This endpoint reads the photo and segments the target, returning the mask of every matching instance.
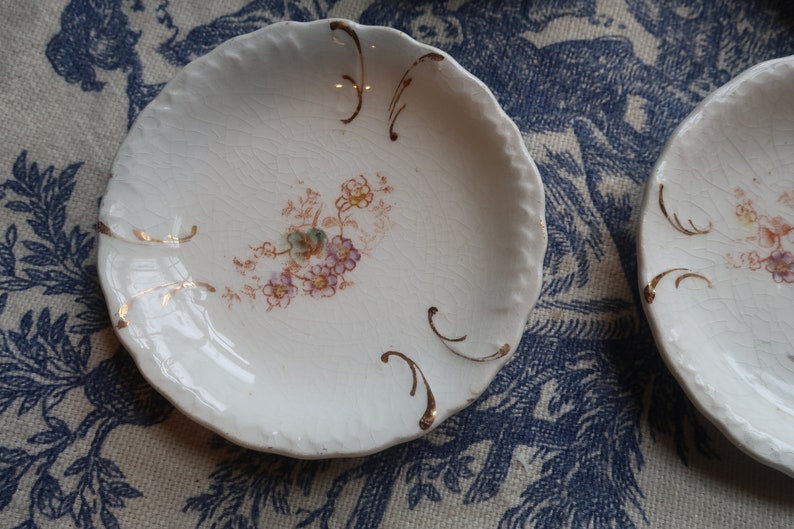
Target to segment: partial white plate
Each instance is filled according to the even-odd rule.
[[[99,270],[116,331],[148,380],[187,415],[243,446],[305,458],[362,455],[420,436],[477,398],[517,348],[529,313],[538,296],[546,242],[543,188],[520,134],[486,87],[447,55],[391,29],[329,20],[307,23],[282,23],[233,39],[186,67],[139,116],[117,155],[100,212]]]
[[[639,277],[646,311],[662,355],[695,404],[741,449],[767,464],[794,477],[794,59],[784,58],[760,64],[737,77],[704,100],[676,131],[663,152],[647,185],[639,234]]]

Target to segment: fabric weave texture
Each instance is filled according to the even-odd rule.
[[[745,456],[697,413],[660,358],[643,314],[637,284],[635,236],[644,183],[671,132],[707,94],[756,62],[794,54],[794,8],[784,1],[698,0],[531,1],[239,0],[201,3],[184,0],[60,0],[51,2],[7,2],[0,6],[0,385],[0,528],[351,528],[497,527],[502,528],[791,527],[794,523],[793,481]],[[180,68],[230,38],[281,20],[303,21],[337,17],[396,28],[446,51],[489,86],[522,133],[544,180],[549,241],[541,296],[516,355],[477,402],[424,438],[363,458],[305,462],[246,450],[225,441],[181,415],[145,381],[114,336],[98,283],[96,268],[96,213],[114,154],[136,116]]]

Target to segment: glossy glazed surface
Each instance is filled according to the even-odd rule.
[[[304,24],[283,22],[231,40],[185,68],[138,117],[116,158],[100,212],[99,272],[117,332],[149,381],[189,416],[236,442],[252,448],[308,458],[365,454],[423,434],[477,398],[519,344],[527,315],[537,299],[546,244],[543,188],[518,130],[499,107],[490,91],[441,51],[420,44],[395,30],[327,20]]]
[[[670,140],[647,185],[639,236],[640,287],[657,342],[668,364],[698,407],[743,450],[790,475],[794,474],[794,313],[791,309],[794,298],[794,116],[794,60],[787,58],[764,63],[752,68],[712,94],[685,121]]]

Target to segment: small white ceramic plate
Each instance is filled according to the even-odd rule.
[[[186,67],[139,116],[118,153],[100,212],[99,268],[103,287],[118,334],[150,382],[189,416],[243,446],[306,458],[365,454],[422,435],[479,396],[518,346],[527,316],[538,296],[546,244],[543,185],[518,131],[487,88],[442,51],[418,43],[396,30],[328,20],[309,23],[280,23],[232,40]]]
[[[649,180],[644,201],[639,237],[639,275],[645,306],[657,342],[666,361],[696,405],[739,447],[767,464],[794,476],[794,60],[788,58],[764,63],[749,70],[713,93],[688,117],[671,138]]]

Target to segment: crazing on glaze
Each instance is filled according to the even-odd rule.
[[[465,359],[477,362],[486,362],[499,359],[507,355],[511,351],[511,346],[506,343],[499,347],[496,352],[484,357],[473,357],[465,355],[450,346],[451,343],[458,343],[466,341],[468,335],[451,338],[441,333],[438,329],[434,321],[434,317],[440,311],[436,306],[430,306],[427,312],[428,325],[432,331],[447,347],[453,353]]]
[[[762,210],[741,186],[733,189],[736,200],[735,217],[741,227],[755,231],[752,235],[734,240],[744,246],[743,251],[726,253],[724,257],[729,266],[738,269],[742,268],[754,271],[763,270],[770,274],[775,283],[794,283],[794,241],[794,225],[781,215],[770,216]],[[649,304],[653,303],[656,295],[656,286],[666,276],[678,272],[675,283],[676,289],[684,279],[695,278],[702,280],[709,287],[713,286],[711,280],[701,274],[681,266],[662,271],[646,284],[643,292],[645,301]],[[681,233],[688,236],[704,235],[710,233],[713,227],[711,221],[706,228],[696,226],[692,220],[682,221],[677,214],[670,215],[664,202],[664,185],[660,183],[658,193],[660,210],[671,226]],[[775,201],[794,210],[794,188],[781,192]],[[761,186],[761,181],[755,177],[752,182]]]
[[[396,87],[388,108],[388,130],[391,141],[396,141],[399,135],[394,129],[395,122],[400,114],[406,107],[405,103],[399,104],[403,94],[413,81],[412,72],[419,65],[428,61],[439,62],[444,60],[444,56],[435,52],[429,52],[419,57],[407,68]],[[355,44],[358,54],[360,73],[360,81],[356,81],[354,77],[348,74],[343,74],[342,79],[350,83],[356,92],[357,100],[356,108],[350,116],[341,120],[343,124],[348,124],[354,120],[360,112],[363,104],[363,95],[365,87],[365,63],[360,40],[355,30],[347,23],[343,21],[331,21],[330,26],[331,31],[341,30],[348,34]]]
[[[678,272],[675,282],[675,287],[678,288],[683,280],[692,278],[701,280],[710,288],[714,287],[712,281],[705,276],[701,274],[684,267],[675,267],[661,272],[654,276],[645,286],[643,290],[643,298],[647,304],[652,304],[656,297],[656,288],[659,282],[669,275]],[[705,227],[698,227],[690,218],[685,222],[680,219],[677,213],[670,214],[665,203],[664,194],[664,184],[659,184],[658,191],[658,204],[661,212],[670,225],[679,232],[687,236],[696,236],[705,235],[711,232],[713,226],[711,222]]]
[[[242,257],[233,257],[232,263],[237,274],[245,279],[241,287],[226,286],[222,295],[230,308],[245,299],[255,302],[263,301],[268,312],[274,309],[286,309],[296,296],[309,296],[316,299],[328,298],[353,285],[351,278],[361,259],[369,254],[385,236],[390,225],[389,217],[392,207],[381,198],[394,191],[385,176],[378,174],[374,184],[362,174],[341,183],[339,194],[330,202],[324,201],[320,193],[307,186],[303,195],[287,201],[281,212],[287,226],[280,241],[268,240],[249,245],[249,254]]]
[[[658,274],[646,284],[643,292],[646,303],[651,304],[655,300],[656,294],[656,287],[660,281],[669,275],[678,272],[675,282],[675,287],[678,288],[683,280],[691,278],[699,279],[705,282],[709,288],[713,287],[713,283],[705,276],[683,267],[676,267],[664,271]]]
[[[737,188],[733,191],[737,201],[735,212],[735,217],[742,226],[754,230],[754,234],[738,241],[755,247],[737,254],[729,253],[725,255],[727,262],[735,268],[746,268],[754,271],[763,270],[771,274],[773,281],[777,283],[794,283],[794,255],[791,250],[794,245],[794,227],[790,221],[779,215],[772,217],[762,211],[747,194],[743,188]],[[776,201],[794,210],[794,188],[779,194]]]
[[[394,356],[401,358],[410,368],[412,375],[412,385],[409,393],[413,398],[416,394],[418,382],[417,372],[421,377],[425,387],[427,404],[425,410],[418,423],[419,427],[423,430],[428,430],[434,423],[437,411],[435,398],[427,379],[418,364],[403,353],[396,351],[387,351],[380,356],[383,363],[388,363],[390,358]]]
[[[296,296],[309,296],[316,299],[330,298],[353,285],[350,277],[363,256],[367,256],[386,234],[390,223],[389,214],[392,208],[381,197],[393,191],[385,176],[377,173],[375,185],[362,174],[342,182],[340,192],[331,205],[323,201],[322,195],[307,185],[302,196],[288,200],[280,215],[289,222],[281,240],[249,245],[250,253],[242,258],[236,256],[232,259],[233,269],[244,281],[243,286],[225,286],[222,295],[229,309],[246,299],[252,302],[264,301],[266,313],[276,309],[286,309]],[[365,62],[360,40],[356,31],[346,21],[331,21],[330,32],[342,31],[354,42],[357,51],[359,75],[342,74],[342,79],[354,88],[357,98],[356,107],[348,117],[340,120],[345,126],[354,121],[362,110],[365,85]],[[400,100],[413,81],[412,71],[423,62],[441,62],[445,56],[430,51],[416,59],[405,71],[395,89],[388,108],[388,133],[391,141],[396,141],[395,122],[407,105]],[[143,290],[122,304],[117,313],[117,330],[130,326],[127,316],[131,305],[138,297],[169,288],[161,301],[166,307],[173,294],[185,288],[198,287],[214,294],[216,288],[205,282],[187,280],[166,283]],[[401,352],[389,350],[380,357],[385,364],[393,355],[401,358],[411,369],[413,380],[410,395],[415,397],[419,372],[426,388],[427,405],[418,425],[424,431],[432,427],[436,414],[436,403],[431,387],[417,363]],[[133,230],[134,238],[121,236],[100,221],[98,228],[100,233],[128,242],[174,244],[189,242],[198,232],[194,225],[189,234],[181,236],[173,235],[157,238],[139,229]],[[463,341],[467,337],[448,339],[437,331],[432,319],[437,309],[432,306],[428,312],[429,326],[443,342]],[[494,354],[481,358],[466,358],[479,362],[501,358],[511,350],[506,343]]]
[[[382,263],[374,260],[386,251],[383,238],[396,236],[391,219],[403,205],[393,194],[393,185],[403,192],[403,180],[423,176],[412,159],[388,170],[380,165],[365,170],[357,160],[348,167],[293,175],[277,189],[260,187],[265,207],[258,208],[260,229],[238,239],[223,233],[223,224],[213,223],[214,231],[173,220],[170,232],[126,220],[98,225],[103,239],[114,238],[113,248],[123,248],[134,261],[136,247],[153,246],[176,257],[187,243],[185,262],[203,258],[205,248],[219,240],[234,244],[204,268],[185,267],[180,276],[142,280],[139,287],[124,292],[114,323],[121,338],[133,341],[149,331],[145,306],[179,313],[181,300],[191,304],[190,295],[181,291],[191,289],[218,314],[211,316],[231,334],[240,314],[277,325],[284,320],[305,317],[304,311],[325,310],[355,302]],[[389,30],[364,30],[352,22],[337,20],[302,26],[273,28],[267,39],[263,34],[240,38],[239,45],[246,49],[278,37],[276,31],[299,34],[317,31],[322,45],[333,43],[332,73],[319,81],[338,90],[332,102],[317,100],[326,104],[323,119],[333,121],[333,131],[364,128],[386,145],[399,147],[398,136],[423,136],[425,128],[409,122],[423,111],[422,100],[439,90],[464,88],[488,126],[451,130],[449,134],[489,133],[495,118],[509,122],[497,109],[493,96],[442,52],[423,45],[394,56],[385,79],[370,60],[393,57],[392,39],[404,40]],[[471,402],[468,394],[450,399],[447,379],[436,370],[437,356],[446,354],[439,342],[466,361],[481,362],[503,359],[515,349],[500,339],[476,352],[484,338],[461,322],[451,326],[442,302],[429,300],[414,316],[431,347],[413,347],[363,338],[374,342],[355,361],[364,363],[375,376],[396,380],[400,403],[388,406],[409,406],[409,420],[399,438],[414,437],[437,426],[447,413]],[[263,442],[259,430],[259,413],[235,417],[232,413],[213,416],[210,421],[223,436],[270,451],[316,455],[344,455],[350,448],[325,444],[322,433],[312,435],[307,451],[291,443],[291,434],[277,435]],[[545,231],[542,201],[529,196],[543,189],[519,134],[511,134],[508,139],[515,144],[497,166],[519,180],[531,175],[532,188],[516,184],[515,196],[524,211],[541,213],[538,225]],[[534,270],[509,279],[538,288],[547,234],[531,237],[522,231],[514,233],[515,243],[525,242],[533,251],[521,253],[520,260],[532,259]],[[516,330],[520,330],[532,294],[516,294],[507,313],[515,312]],[[474,392],[492,371],[485,368],[469,375]],[[468,173],[449,172],[456,182],[481,177],[476,166]],[[312,433],[312,427],[296,423],[286,425],[289,430]],[[229,59],[220,46],[207,61]],[[160,226],[169,215],[166,208],[151,225]],[[155,379],[164,373],[159,366],[147,365]],[[501,154],[503,142],[484,142]],[[144,114],[148,115],[162,107],[159,99]],[[197,66],[186,67],[186,75],[198,75]],[[384,91],[376,98],[369,83]],[[307,47],[306,60],[313,61],[311,47]],[[267,164],[258,170],[266,174],[273,167]],[[137,155],[133,141],[128,146],[132,156]],[[307,46],[318,44],[313,37],[306,40]],[[338,409],[344,413],[351,407],[341,404]],[[192,411],[202,419],[202,407]],[[362,113],[371,114],[362,124]],[[259,84],[250,88],[255,95]]]
[[[118,318],[115,325],[116,329],[123,329],[131,325],[127,315],[133,303],[142,296],[165,289],[169,289],[162,298],[162,304],[165,308],[175,293],[188,288],[200,288],[212,294],[216,291],[215,287],[208,283],[201,281],[188,280],[172,281],[145,289],[137,293],[120,305],[114,316]],[[187,235],[178,235],[168,234],[162,238],[155,237],[143,230],[136,228],[132,229],[133,238],[118,233],[100,220],[97,224],[97,230],[99,234],[129,243],[148,244],[176,245],[191,241],[198,231],[197,225],[193,225]]]

